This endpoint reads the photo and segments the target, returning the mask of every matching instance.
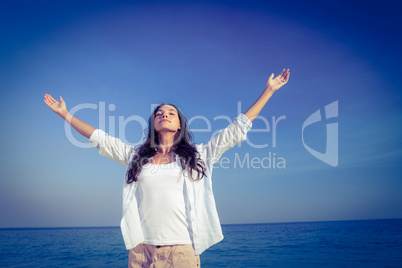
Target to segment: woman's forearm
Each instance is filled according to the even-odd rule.
[[[58,114],[66,121],[76,130],[85,137],[90,138],[91,135],[95,129],[95,128],[88,124],[80,120],[72,115],[67,111],[62,114]]]
[[[270,88],[266,88],[261,95],[256,101],[245,113],[245,114],[251,122],[252,121],[256,118],[269,99],[270,99],[274,92],[275,91],[268,89]]]

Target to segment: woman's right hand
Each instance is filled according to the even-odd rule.
[[[44,101],[49,108],[60,116],[65,117],[68,112],[66,106],[65,102],[60,95],[59,99],[60,101],[60,102],[55,100],[51,95],[47,94],[45,94],[44,99]]]

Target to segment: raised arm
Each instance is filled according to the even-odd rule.
[[[282,71],[278,76],[274,78],[274,74],[272,73],[267,82],[264,90],[260,97],[257,100],[245,113],[245,114],[251,122],[255,119],[267,102],[276,90],[277,90],[288,82],[290,74],[289,69],[285,70],[284,68]]]
[[[49,108],[64,119],[65,120],[75,129],[81,134],[89,139],[91,135],[95,128],[71,115],[67,110],[66,105],[64,101],[61,96],[59,98],[60,102],[56,101],[51,95],[47,94],[45,94],[44,99],[44,101]]]

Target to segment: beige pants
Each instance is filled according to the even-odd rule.
[[[189,244],[183,245],[176,245],[158,246],[145,244],[141,244],[130,250],[129,255],[129,268],[139,267],[160,268],[168,268],[172,267],[183,268],[200,267],[200,260],[199,255],[195,255],[193,245]]]

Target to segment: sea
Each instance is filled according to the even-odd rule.
[[[224,236],[224,240],[210,248],[201,255],[201,267],[354,267],[402,267],[402,219],[339,221],[317,222],[245,224],[222,225]],[[119,227],[102,227],[86,228],[48,228],[0,229],[0,267],[128,267],[128,252],[125,248]]]

